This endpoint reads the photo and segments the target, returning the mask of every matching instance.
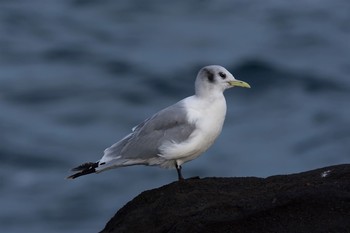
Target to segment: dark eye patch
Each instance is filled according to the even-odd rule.
[[[209,70],[205,70],[206,72],[207,78],[209,82],[213,83],[214,81],[214,74]]]
[[[219,72],[219,75],[222,79],[226,79],[226,74],[222,72]]]

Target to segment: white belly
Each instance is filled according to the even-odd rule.
[[[196,100],[198,99],[189,100],[187,104],[189,111],[187,116],[189,120],[196,125],[196,129],[194,131],[187,140],[181,143],[177,144],[173,142],[168,142],[161,146],[160,150],[161,152],[160,156],[167,160],[176,160],[177,164],[180,165],[188,161],[192,160],[196,158],[204,152],[213,144],[215,140],[221,132],[225,117],[226,113],[226,103],[224,97],[215,99],[215,105],[212,100],[208,103],[211,100],[201,101]]]

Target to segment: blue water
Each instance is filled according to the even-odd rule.
[[[183,173],[187,177],[198,175],[203,177],[216,176],[266,176],[299,172],[323,166],[350,162],[350,13],[350,4],[348,0],[292,1],[257,0],[217,1],[155,1],[31,0],[2,0],[0,4],[0,132],[0,231],[9,233],[26,232],[42,233],[47,232],[96,232],[101,230],[116,210],[141,192],[176,180],[176,171],[145,167],[128,167],[74,180],[65,180],[70,168],[86,161],[96,161],[101,157],[104,149],[129,132],[131,128],[155,112],[193,93],[193,83],[199,67],[210,64],[224,65],[239,79],[249,82],[253,89],[233,89],[226,92],[228,111],[223,132],[213,147],[200,158],[184,165]]]

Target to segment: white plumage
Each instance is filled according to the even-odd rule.
[[[85,174],[98,173],[108,169],[125,166],[136,165],[156,165],[166,168],[176,168],[178,173],[178,178],[183,179],[181,173],[181,165],[186,162],[195,159],[210,147],[221,132],[226,114],[226,102],[223,91],[234,86],[250,87],[247,83],[235,79],[231,73],[221,66],[214,65],[204,67],[199,71],[195,83],[195,95],[186,98],[162,110],[135,127],[131,133],[104,151],[104,155],[97,163],[85,163],[72,170],[79,171],[68,178],[75,178]]]

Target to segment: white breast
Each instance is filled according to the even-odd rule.
[[[176,160],[179,165],[183,163],[194,159],[208,149],[214,142],[217,137],[221,132],[226,113],[226,102],[223,95],[219,95],[214,98],[200,99],[195,96],[188,97],[184,102],[188,111],[187,118],[188,116],[189,121],[195,124],[196,128],[187,141],[177,144],[172,142],[166,143],[159,148],[161,152],[160,156],[168,160]]]

